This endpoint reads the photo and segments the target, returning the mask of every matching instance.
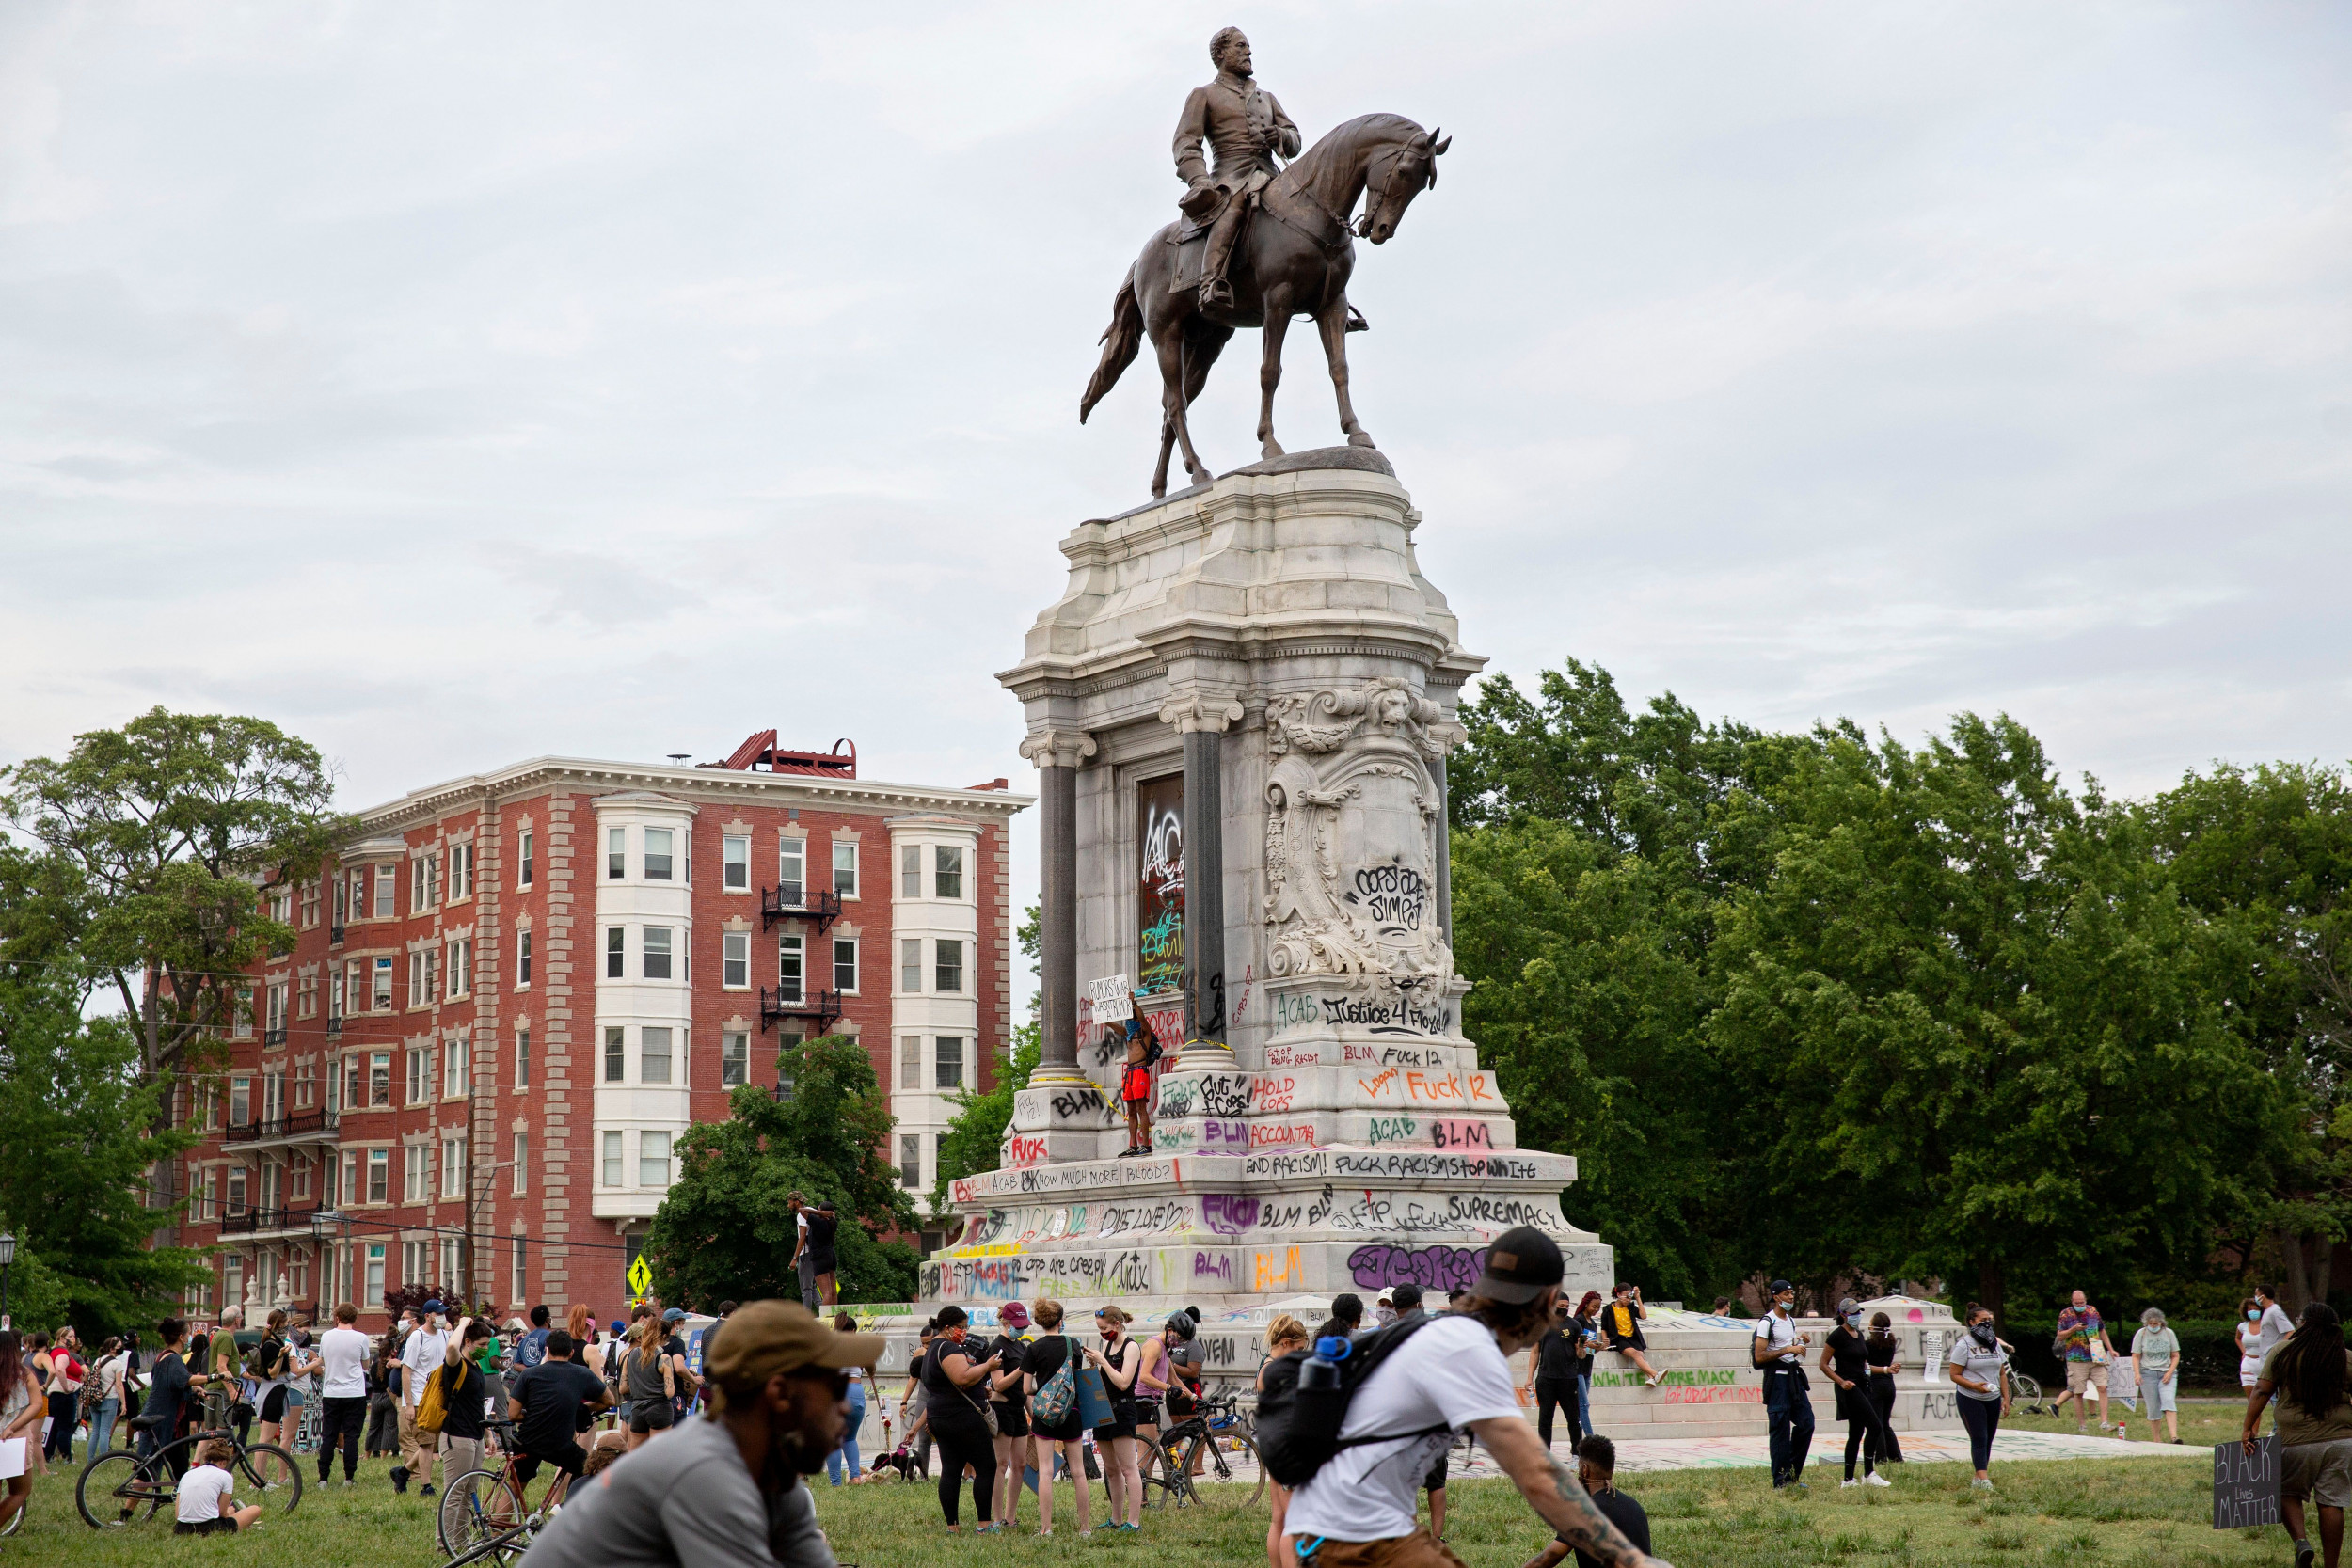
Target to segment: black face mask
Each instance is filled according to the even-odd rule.
[[[1989,1350],[1995,1348],[1997,1340],[1994,1325],[1989,1322],[1972,1325],[1969,1330],[1969,1334],[1980,1347]]]

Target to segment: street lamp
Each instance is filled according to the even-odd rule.
[[[0,1231],[0,1331],[10,1327],[10,1321],[7,1313],[7,1289],[8,1275],[17,1251],[17,1240],[11,1232]]]

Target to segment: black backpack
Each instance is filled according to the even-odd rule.
[[[1391,1353],[1432,1320],[1424,1315],[1387,1326],[1354,1340],[1348,1354],[1339,1362],[1340,1386],[1336,1390],[1299,1390],[1297,1378],[1311,1351],[1293,1351],[1267,1364],[1254,1416],[1256,1443],[1267,1475],[1284,1486],[1296,1487],[1311,1478],[1342,1449],[1363,1444],[1425,1436],[1451,1429],[1444,1423],[1412,1432],[1373,1433],[1345,1439],[1340,1437],[1351,1399]]]

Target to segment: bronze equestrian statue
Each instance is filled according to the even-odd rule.
[[[1400,116],[1375,113],[1343,123],[1282,169],[1276,159],[1295,155],[1302,138],[1271,95],[1255,86],[1248,43],[1237,28],[1225,28],[1210,42],[1218,78],[1189,95],[1174,140],[1177,170],[1188,189],[1179,204],[1185,219],[1163,228],[1147,245],[1119,290],[1101,358],[1081,402],[1082,423],[1150,338],[1163,377],[1163,423],[1151,494],[1165,497],[1170,451],[1180,446],[1194,483],[1212,479],[1191,443],[1185,413],[1225,344],[1238,326],[1262,327],[1261,413],[1257,432],[1266,459],[1284,454],[1273,433],[1272,404],[1280,373],[1282,340],[1293,315],[1311,316],[1319,326],[1336,393],[1341,425],[1352,446],[1373,447],[1350,403],[1343,335],[1365,326],[1344,296],[1358,236],[1381,245],[1394,233],[1414,197],[1436,182],[1436,160],[1451,144]],[[1360,197],[1365,205],[1351,232],[1348,217]],[[1206,166],[1199,150],[1205,140],[1216,156]]]

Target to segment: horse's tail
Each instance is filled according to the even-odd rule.
[[[1080,419],[1083,425],[1093,407],[1105,396],[1138,352],[1144,330],[1144,321],[1136,294],[1134,272],[1131,268],[1115,296],[1113,319],[1103,336],[1104,352],[1081,400]]]

